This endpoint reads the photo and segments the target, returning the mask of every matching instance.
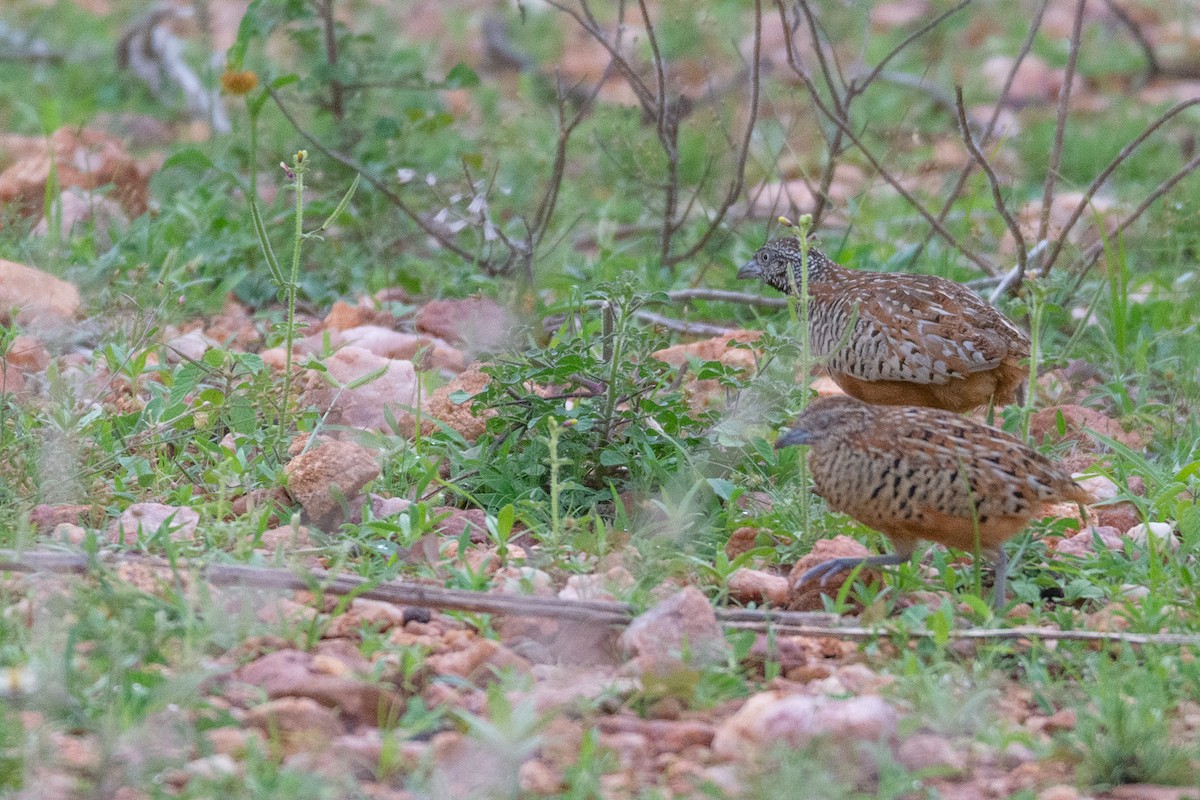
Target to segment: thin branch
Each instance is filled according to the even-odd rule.
[[[1146,211],[1158,199],[1200,166],[1200,155],[1196,155],[1168,179],[1159,184],[1151,194],[1145,198],[1141,204],[1116,226],[1106,239],[1110,240],[1118,237]],[[1090,246],[1080,258],[1081,272],[1089,268],[1097,260],[1104,249],[1105,238]]]
[[[1006,77],[1005,82],[993,108],[989,119],[980,138],[984,143],[990,139],[1020,67],[1031,51],[1037,34],[1040,29],[1049,0],[1041,0],[1037,8],[1028,33]],[[974,159],[968,159],[937,216],[938,224],[944,223],[963,190],[975,166]],[[931,228],[910,256],[910,262],[915,261],[934,237],[936,229]]]
[[[625,626],[635,618],[635,609],[628,604],[606,601],[568,600],[553,597],[443,589],[437,586],[394,581],[375,584],[363,578],[332,574],[318,570],[300,574],[285,570],[233,565],[210,564],[196,569],[200,578],[214,585],[263,590],[304,591],[358,597],[413,607],[558,619],[601,625]],[[1019,640],[1108,642],[1135,645],[1200,646],[1200,634],[1144,634],[1103,631],[1067,630],[1027,627],[952,630],[945,632],[916,628],[838,624],[844,619],[834,614],[734,608],[716,608],[716,617],[726,628],[801,636],[864,640],[897,636],[912,639],[946,636],[951,639],[994,641]],[[41,572],[84,575],[122,564],[139,565],[177,576],[177,565],[162,559],[110,554],[97,559],[72,553],[52,551],[0,552],[0,572]]]
[[[1105,4],[1110,12],[1125,26],[1142,52],[1147,62],[1147,81],[1165,73],[1158,59],[1157,54],[1153,46],[1145,36],[1140,27],[1119,4],[1111,0],[1104,0]]]
[[[970,130],[963,98],[962,86],[955,86],[955,102],[962,138],[970,154],[984,171],[992,191],[994,205],[1002,217],[1016,244],[1016,251],[1018,266],[1015,282],[1019,285],[1027,266],[1026,244],[1018,223],[1012,216],[1002,195],[1000,182],[993,168],[979,148]]]
[[[750,95],[749,116],[739,149],[732,181],[724,199],[716,213],[699,239],[684,251],[669,257],[666,265],[670,266],[692,258],[704,248],[720,226],[729,210],[741,195],[744,185],[746,165],[751,148],[751,144],[760,106],[762,18],[761,0],[755,0],[755,23],[753,53],[753,63],[750,69]]]
[[[474,264],[482,265],[487,263],[473,254],[451,241],[439,230],[425,220],[415,211],[395,192],[382,181],[371,173],[366,166],[351,157],[330,148],[301,126],[299,122],[282,101],[273,88],[267,85],[266,90],[283,116],[303,138],[324,155],[361,175],[363,179],[384,196],[399,210],[426,233],[449,251]]]
[[[1200,98],[1194,98],[1177,104],[1165,112],[1145,129],[1140,135],[1126,145],[1120,152],[1091,183],[1054,244],[1054,248],[1046,259],[1044,270],[1048,271],[1056,262],[1067,240],[1067,235],[1078,221],[1099,189],[1111,174],[1128,158],[1132,155],[1141,144],[1172,118],[1188,108],[1200,104]]]
[[[678,333],[687,335],[710,336],[721,336],[734,333],[737,329],[700,322],[691,322],[668,317],[646,310],[640,309],[633,312],[633,316],[641,321]]]
[[[811,78],[801,70],[796,73],[805,84],[812,100],[824,116],[840,128],[848,139],[855,145],[880,176],[890,185],[952,246],[988,274],[996,274],[996,269],[978,254],[968,249],[922,204],[909,192],[895,176],[891,174],[854,132],[848,122],[833,112],[821,99]],[[789,38],[789,54],[792,49]]]
[[[1086,0],[1077,0],[1063,84],[1059,92],[1059,99],[1053,148],[1051,152],[1044,185],[1041,213],[1036,240],[1040,241],[1046,238],[1049,228],[1051,205],[1054,198],[1055,186],[1059,171],[1064,143],[1070,97],[1078,59],[1083,19]]]
[[[861,82],[851,87],[850,96],[862,93],[885,70],[888,63],[914,42],[923,37],[940,25],[943,21],[967,7],[973,0],[961,0],[958,5],[942,13],[914,31],[889,52]]]
[[[738,303],[775,309],[786,308],[789,302],[787,298],[766,297],[750,293],[724,290],[698,289],[668,290],[667,295],[673,301],[703,300],[708,301]]]

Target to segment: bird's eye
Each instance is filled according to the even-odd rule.
[[[768,261],[768,256],[766,252],[760,250],[756,255],[756,260],[760,263],[764,264]]]

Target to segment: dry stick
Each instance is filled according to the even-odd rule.
[[[375,585],[364,579],[348,576],[332,576],[322,571],[311,571],[302,575],[285,570],[232,565],[209,565],[198,570],[201,578],[211,584],[259,590],[268,589],[318,592],[369,599],[413,607],[560,619],[604,625],[625,626],[635,617],[633,606],[616,602],[573,600],[506,593],[489,594],[393,581]],[[909,639],[944,636],[950,639],[983,640],[1038,639],[1169,645],[1200,646],[1200,634],[1140,634],[1019,627],[1003,629],[971,629],[936,632],[925,629],[890,629],[837,624],[838,615],[820,612],[769,611],[719,607],[714,611],[719,621],[727,628],[767,633],[860,640],[897,636]],[[128,563],[176,573],[171,563],[161,559],[113,555],[98,561],[83,555],[54,551],[0,552],[0,572],[43,572],[85,575],[103,567]]]
[[[1139,206],[1117,225],[1107,239],[1112,241],[1118,237],[1149,208],[1152,204],[1184,178],[1200,166],[1200,155],[1196,155],[1188,162],[1169,178],[1161,183]],[[1079,259],[1080,278],[1098,259],[1104,248],[1104,239],[1091,245]]]
[[[1011,67],[988,122],[980,139],[986,142],[992,135],[1007,97],[1015,80],[1019,68],[1031,50],[1043,19],[1049,0],[1042,0],[1038,7],[1031,24],[1029,32]],[[956,182],[937,217],[938,223],[944,223],[954,205],[965,187],[967,181],[973,170],[975,162],[971,158],[962,169]],[[931,229],[913,252],[910,261],[915,261],[934,236],[936,231]]]
[[[761,25],[762,17],[761,0],[755,0],[755,23],[753,57],[753,62],[750,72],[751,91],[749,116],[739,150],[733,179],[723,201],[712,218],[704,232],[695,243],[684,251],[668,258],[667,265],[672,265],[694,257],[708,242],[722,223],[729,210],[741,195],[745,178],[745,169],[749,154],[760,105],[761,61]]]
[[[1044,270],[1048,271],[1056,262],[1064,246],[1068,235],[1080,218],[1101,186],[1114,171],[1147,139],[1172,118],[1188,108],[1200,104],[1200,97],[1178,103],[1166,111],[1137,137],[1125,146],[1100,174],[1094,178],[1054,243],[1054,248],[1045,261]]]
[[[1069,103],[1079,52],[1084,11],[1086,0],[1077,0],[1063,85],[1060,91],[1053,148],[1050,157],[1044,186],[1040,219],[1036,241],[1044,240],[1049,230],[1050,213],[1063,150]]]
[[[963,141],[970,154],[984,171],[991,189],[994,205],[1002,217],[1016,244],[1018,266],[1014,280],[1018,285],[1025,271],[1027,263],[1026,244],[1018,223],[1011,215],[1003,198],[999,180],[992,166],[981,151],[972,134],[967,119],[961,86],[955,86],[955,104]]]
[[[835,114],[821,99],[813,81],[795,60],[791,36],[787,29],[785,16],[785,36],[787,43],[789,65],[805,84],[807,90],[814,104],[822,114],[840,128],[848,139],[855,145],[876,171],[890,185],[952,246],[988,274],[996,274],[996,269],[978,254],[969,250],[906,189],[896,177],[887,170],[854,132],[848,121]],[[785,13],[781,5],[781,14]]]
[[[692,322],[679,320],[648,311],[639,309],[634,312],[633,316],[640,320],[681,334],[711,336],[722,336],[734,333],[737,329],[700,322]]]
[[[1112,0],[1104,0],[1105,4],[1109,10],[1129,31],[1135,42],[1142,51],[1147,63],[1147,81],[1165,73],[1154,48],[1142,31],[1140,26],[1127,13],[1120,5]]]
[[[738,303],[775,309],[787,307],[789,301],[785,298],[766,297],[756,294],[725,290],[695,288],[680,290],[668,291],[666,296],[673,301],[703,300],[708,301]]]
[[[395,192],[371,173],[366,166],[346,155],[327,146],[301,126],[299,122],[284,104],[273,88],[266,86],[266,90],[283,116],[304,139],[326,156],[361,175],[363,179],[378,191],[406,216],[441,245],[458,256],[474,264],[486,264],[475,255],[452,242],[433,226],[428,223],[416,212]]]

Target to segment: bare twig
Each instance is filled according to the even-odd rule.
[[[720,336],[733,333],[736,329],[699,322],[693,322],[675,319],[642,309],[633,312],[634,317],[644,322],[675,332],[687,335],[712,336]]]
[[[321,19],[326,59],[331,75],[329,80],[330,94],[330,112],[336,121],[341,122],[345,115],[345,108],[344,87],[336,76],[339,57],[334,10],[334,0],[320,0],[316,5],[318,15]]]
[[[384,196],[402,213],[442,246],[465,260],[478,265],[483,265],[487,263],[449,239],[435,226],[428,222],[405,202],[400,196],[358,161],[326,145],[301,126],[299,122],[284,103],[275,90],[268,85],[266,90],[283,116],[303,138],[324,155],[361,175],[363,179]]]
[[[1164,74],[1163,68],[1157,56],[1156,50],[1145,36],[1140,27],[1119,4],[1111,0],[1104,0],[1105,4],[1110,12],[1125,26],[1142,52],[1147,62],[1147,81]]]
[[[667,292],[667,296],[673,301],[704,300],[708,301],[737,303],[775,309],[786,308],[789,302],[786,298],[766,297],[751,293],[723,290],[697,288],[693,289],[676,290]]]
[[[1113,229],[1107,240],[1116,239],[1163,195],[1200,166],[1200,154],[1190,160],[1170,177],[1161,183],[1128,215]],[[1089,247],[1079,259],[1079,271],[1083,272],[1090,268],[1096,261],[1104,249],[1106,240],[1102,239]]]
[[[1041,212],[1036,241],[1045,240],[1049,229],[1050,213],[1063,150],[1069,104],[1078,58],[1084,12],[1086,0],[1077,0],[1066,68],[1062,87],[1060,88],[1053,148],[1050,155],[1043,192]]]
[[[361,578],[316,571],[297,573],[281,569],[211,564],[196,569],[199,578],[217,586],[234,586],[257,590],[306,591],[376,600],[413,607],[558,619],[601,625],[624,626],[633,620],[636,610],[628,604],[605,601],[568,600],[552,597],[452,590],[430,585],[394,581],[376,584]],[[765,633],[858,640],[868,640],[897,636],[908,639],[945,637],[958,640],[994,641],[1021,640],[1106,642],[1137,645],[1200,646],[1200,634],[1147,634],[1026,627],[954,630],[939,632],[918,628],[841,624],[843,619],[831,613],[718,608],[715,615],[725,627]],[[165,577],[177,575],[179,564],[160,559],[112,554],[99,558],[57,551],[0,552],[0,571],[28,573],[33,572],[85,575],[125,563],[163,571]]]
[[[955,104],[963,141],[971,155],[984,171],[991,189],[995,207],[1002,217],[1016,244],[1016,252],[1018,265],[1015,282],[1018,286],[1022,279],[1027,265],[1026,244],[1018,223],[1011,214],[1003,197],[999,180],[993,168],[979,148],[970,130],[963,99],[962,86],[955,86]]]
[[[980,139],[985,143],[991,138],[1019,69],[1031,50],[1037,34],[1040,29],[1049,0],[1041,0],[1036,10],[1026,37],[1009,71]],[[975,166],[975,159],[968,159],[937,216],[938,224],[944,223],[963,190]],[[936,234],[936,229],[931,227],[910,257],[910,261],[915,261]]]
[[[1067,236],[1084,212],[1101,186],[1118,167],[1137,150],[1140,145],[1168,121],[1183,111],[1193,106],[1200,105],[1200,98],[1194,98],[1177,104],[1165,112],[1153,122],[1137,137],[1125,146],[1120,152],[1093,180],[1054,243],[1054,247],[1045,261],[1044,269],[1048,271],[1056,262],[1067,240]]]
[[[973,0],[961,0],[958,4],[933,18],[910,34],[890,51],[866,76],[861,82],[856,82],[851,85],[849,92],[850,97],[863,92],[886,68],[889,62],[913,43],[938,27],[945,20],[967,7]]]

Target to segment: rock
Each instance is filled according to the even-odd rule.
[[[498,584],[495,591],[517,594],[529,594],[545,596],[553,596],[555,592],[553,579],[549,574],[542,570],[527,566],[508,565],[502,567],[496,571],[493,577]]]
[[[59,327],[71,321],[79,310],[81,302],[79,293],[75,286],[38,269],[0,258],[0,324],[10,324],[10,309],[17,309],[17,322],[37,329]]]
[[[754,603],[760,605],[766,603],[779,607],[787,605],[790,594],[790,586],[788,578],[760,570],[739,568],[728,578],[728,589],[731,599],[742,604]]]
[[[209,349],[215,347],[216,343],[202,332],[197,330],[173,338],[167,341],[166,346],[168,363],[178,363],[183,360],[194,361],[199,361]]]
[[[602,574],[573,575],[568,578],[565,587],[557,594],[561,599],[574,600],[589,600],[616,601],[617,597],[613,590],[624,592],[636,584],[636,579],[625,568],[617,566]]]
[[[1195,787],[1181,787],[1138,783],[1136,784],[1127,784],[1113,787],[1108,793],[1109,800],[1195,800],[1200,795]]]
[[[416,315],[415,324],[417,330],[442,339],[471,353],[501,351],[505,349],[515,321],[508,311],[490,298],[477,297],[467,299],[431,301],[421,308]]]
[[[302,525],[294,526],[290,524],[265,530],[261,536],[262,547],[269,550],[282,550],[285,554],[308,548],[313,544],[310,533],[307,527]]]
[[[108,540],[117,544],[131,544],[145,540],[161,531],[165,530],[172,541],[188,541],[195,537],[200,518],[198,512],[191,508],[172,506],[159,503],[137,503],[128,507],[109,529],[107,535]]]
[[[405,498],[395,497],[386,497],[375,494],[371,494],[370,499],[372,506],[372,514],[375,519],[383,519],[397,515],[405,511],[412,505],[412,501]]]
[[[115,233],[128,228],[129,221],[119,204],[105,195],[76,188],[69,188],[61,192],[54,206],[51,217],[44,217],[32,228],[31,235],[43,237],[49,234],[51,219],[58,218],[58,235],[64,239],[69,238],[76,227],[91,226],[99,243],[110,247]]]
[[[723,664],[727,657],[727,647],[722,628],[717,622],[712,606],[702,592],[693,587],[687,587],[659,603],[633,620],[620,637],[621,646],[639,658],[653,662],[668,662],[682,660],[686,651],[689,663],[695,666]]]
[[[418,334],[404,333],[376,325],[361,325],[343,330],[333,338],[333,346],[350,345],[364,349],[379,356],[390,359],[413,360],[421,353],[421,368],[427,369],[432,368],[454,373],[461,373],[466,367],[466,355],[442,339]]]
[[[735,369],[745,376],[752,375],[757,368],[757,353],[751,348],[731,346],[731,343],[745,344],[755,341],[762,332],[738,330],[728,334],[699,341],[671,346],[652,353],[652,357],[674,367],[681,367],[695,361],[716,361]],[[724,405],[727,393],[717,380],[696,380],[689,374],[684,377],[684,388],[692,408],[701,409],[716,405]]]
[[[26,216],[33,216],[43,210],[47,184],[52,174],[59,189],[77,188],[84,190],[93,190],[112,184],[107,196],[115,200],[129,217],[137,217],[146,211],[149,193],[148,181],[155,164],[137,162],[126,151],[118,139],[96,130],[65,127],[55,132],[39,152],[29,154],[0,173],[0,205],[8,205]]]
[[[840,535],[830,539],[817,540],[810,552],[799,560],[792,569],[787,579],[793,593],[790,608],[794,610],[821,610],[825,607],[820,595],[835,596],[851,573],[847,571],[829,576],[823,585],[814,580],[797,586],[798,580],[810,569],[833,558],[852,557],[858,558],[870,556],[870,552],[859,541],[844,535]],[[865,581],[878,580],[878,571],[864,569],[859,572],[859,580]]]
[[[55,541],[59,541],[76,546],[81,546],[85,541],[87,537],[87,530],[81,526],[68,523],[60,523],[54,527],[50,534],[50,538]]]
[[[19,334],[12,339],[2,361],[8,366],[15,368],[23,373],[35,373],[43,371],[50,364],[50,354],[40,340],[35,337],[24,334]]]
[[[244,719],[245,724],[258,729],[272,739],[281,738],[288,753],[321,748],[345,732],[344,727],[333,710],[308,697],[292,697],[288,696],[268,701],[249,710]]]
[[[872,30],[878,33],[886,33],[898,28],[904,27],[920,20],[929,12],[928,3],[923,0],[905,0],[901,2],[885,2],[874,4],[871,8],[869,17]]]
[[[528,674],[531,667],[530,663],[498,642],[488,639],[477,639],[465,649],[453,652],[429,656],[426,660],[426,666],[437,675],[451,675],[484,683],[494,678],[497,670],[510,669]]]
[[[1051,67],[1040,57],[1031,54],[1024,57],[1017,69],[1016,76],[1006,97],[1007,103],[1020,107],[1035,103],[1048,103],[1056,100],[1066,81],[1065,69]],[[986,59],[980,68],[980,72],[994,93],[999,94],[1013,66],[1014,60],[1012,56],[999,55]],[[1084,89],[1082,79],[1075,74],[1072,96]]]
[[[1062,784],[1058,784],[1044,789],[1037,794],[1037,800],[1078,800],[1082,797],[1078,789],[1073,786]]]
[[[86,520],[91,511],[91,506],[74,504],[39,504],[30,511],[28,517],[30,523],[38,532],[43,534],[61,524],[79,524]]]
[[[1101,527],[1110,527],[1122,532],[1126,532],[1136,525],[1143,521],[1143,515],[1134,503],[1127,501],[1089,507],[1089,515],[1094,525]]]
[[[1010,742],[1003,749],[999,755],[999,765],[1004,768],[1011,770],[1022,764],[1031,763],[1037,760],[1037,755],[1029,748],[1019,742]]]
[[[330,441],[294,458],[285,467],[288,491],[295,500],[300,503],[309,519],[321,529],[332,530],[348,518],[349,513],[361,506],[361,489],[380,474],[380,470],[375,453],[353,443]]]
[[[21,372],[8,366],[4,361],[0,361],[0,394],[7,394],[17,398],[23,398],[27,395],[26,388],[26,382]]]
[[[1058,710],[1047,718],[1043,727],[1043,731],[1049,734],[1061,732],[1068,732],[1075,729],[1077,722],[1077,716],[1076,711],[1072,708],[1063,708]]]
[[[329,374],[343,389],[329,385],[326,377],[312,370],[307,375],[302,402],[317,406],[320,413],[327,414],[327,423],[371,431],[390,432],[393,421],[402,426],[417,402],[417,374],[411,361],[386,359],[355,346],[346,346],[324,360],[324,365]],[[379,369],[383,373],[367,383],[351,388],[346,387]]]
[[[488,541],[488,533],[486,525],[486,512],[480,509],[463,509],[447,506],[439,506],[430,509],[429,514],[431,519],[435,520],[433,529],[441,536],[456,539],[467,532],[472,543],[480,544]]]
[[[1059,542],[1055,547],[1055,551],[1062,554],[1082,557],[1097,552],[1096,539],[1100,540],[1107,549],[1118,552],[1122,552],[1124,545],[1120,531],[1112,527],[1093,526]]]
[[[495,409],[480,409],[477,415],[472,409],[474,396],[485,390],[491,378],[481,372],[477,365],[467,370],[451,381],[435,390],[423,408],[425,413],[456,431],[470,444],[486,431],[487,420],[496,415]],[[452,398],[465,394],[467,399],[458,403]]]
[[[907,769],[914,772],[935,770],[939,773],[961,774],[967,769],[967,760],[964,753],[954,746],[946,737],[927,733],[918,733],[904,739],[899,745],[896,752],[897,760]]]
[[[710,747],[716,734],[716,728],[710,723],[699,720],[665,720],[643,719],[632,714],[627,713],[600,717],[597,721],[597,728],[605,734],[632,733],[643,736],[654,754],[671,753],[681,753],[691,747]]]
[[[518,775],[521,792],[537,795],[557,795],[564,788],[564,782],[562,774],[539,759],[531,759],[521,764]]]
[[[354,723],[375,727],[390,719],[394,720],[403,709],[403,700],[394,691],[348,677],[324,673],[313,655],[296,650],[285,649],[269,653],[243,666],[232,675],[231,683],[256,687],[266,693],[269,699],[284,697],[307,697],[328,708],[335,709]]]
[[[1127,433],[1116,420],[1099,411],[1072,404],[1044,408],[1035,413],[1030,421],[1030,436],[1036,442],[1052,442],[1069,441],[1085,452],[1098,452],[1103,449],[1087,435],[1086,428],[1116,440],[1135,450],[1139,450],[1145,446],[1144,437],[1136,433]],[[1060,414],[1063,420],[1065,430],[1061,435],[1058,429]]]
[[[717,756],[729,759],[751,759],[765,751],[780,744],[801,749],[819,735],[846,742],[876,742],[894,735],[898,718],[896,710],[881,698],[874,695],[837,699],[826,696],[787,695],[779,691],[768,691],[753,696],[732,716],[719,726],[711,747]]]
[[[1098,475],[1087,477],[1078,474],[1073,476],[1078,484],[1093,497],[1095,502],[1103,502],[1115,498],[1120,492],[1120,487],[1112,480],[1106,476]]]
[[[1175,537],[1173,527],[1170,523],[1158,522],[1138,523],[1126,531],[1126,535],[1136,544],[1148,545],[1149,538],[1153,537],[1156,547],[1171,550],[1177,549],[1179,545],[1178,539]]]
[[[743,526],[735,530],[731,535],[725,546],[726,556],[732,561],[742,554],[756,547],[756,542],[759,531],[758,527]]]

